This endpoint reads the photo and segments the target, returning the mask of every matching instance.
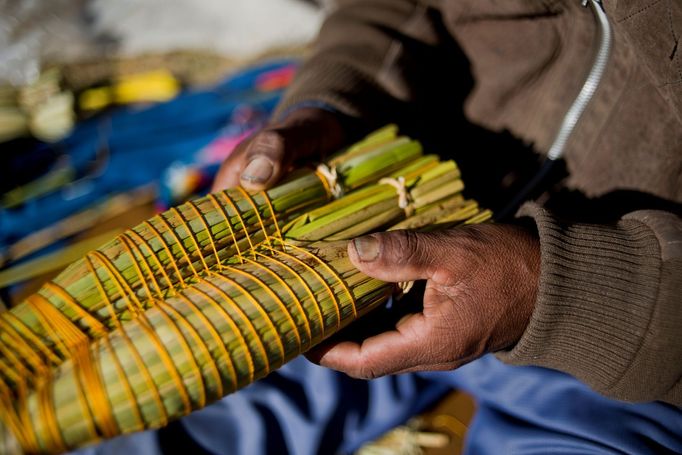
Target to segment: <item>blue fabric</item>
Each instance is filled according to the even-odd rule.
[[[400,375],[369,381],[360,381],[314,365],[300,357],[265,379],[181,420],[185,431],[201,446],[211,453],[248,455],[269,454],[291,454],[300,455],[350,453],[364,442],[401,423],[433,402],[451,388],[460,388],[474,395],[478,403],[478,409],[467,436],[466,454],[645,454],[682,453],[682,410],[662,403],[629,404],[604,398],[573,378],[555,371],[532,367],[514,367],[503,364],[492,356],[487,356],[455,371]],[[83,452],[90,454],[160,454],[157,438],[153,431],[118,439]]]
[[[639,454],[682,453],[682,410],[663,403],[630,404],[605,398],[572,377],[556,371],[535,367],[515,367],[506,365],[489,355],[451,373],[428,373],[420,375],[441,384],[446,383],[471,393],[478,400],[479,408],[469,432],[467,443],[467,454],[521,454],[550,453],[616,453]]]
[[[0,208],[0,251],[27,234],[104,200],[111,195],[152,183],[157,184],[159,178],[171,163],[194,163],[197,159],[197,153],[217,137],[230,122],[233,113],[246,105],[267,114],[272,111],[281,97],[282,90],[264,91],[258,90],[258,80],[263,74],[292,65],[291,59],[270,62],[240,71],[222,83],[208,89],[184,91],[171,101],[142,108],[138,106],[117,108],[80,123],[68,137],[52,146],[75,174],[79,182],[55,190],[12,209]]]

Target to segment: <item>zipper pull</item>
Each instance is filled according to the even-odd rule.
[[[595,4],[595,6],[597,6],[602,9],[602,12],[604,10],[603,3],[603,1],[601,0],[581,0],[581,3],[583,7],[587,7],[589,4],[591,2]]]

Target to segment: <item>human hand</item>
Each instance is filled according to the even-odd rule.
[[[340,121],[333,113],[317,108],[302,108],[292,112],[283,120],[268,126],[241,142],[224,162],[217,174],[211,191],[216,191],[240,185],[249,191],[259,191],[271,187],[285,174],[296,159],[311,158],[319,158],[343,145],[344,136]]]
[[[486,224],[430,233],[399,231],[373,234],[358,238],[348,244],[348,253],[355,266],[365,274],[387,282],[426,280],[422,312],[402,317],[393,330],[370,337],[359,343],[352,341],[332,341],[317,348],[307,355],[309,359],[323,366],[344,372],[353,377],[369,379],[389,374],[428,370],[447,370],[456,368],[487,353],[510,347],[520,338],[529,322],[536,299],[540,265],[540,249],[536,233],[517,226]]]

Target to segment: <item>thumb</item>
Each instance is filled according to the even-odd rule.
[[[301,145],[292,142],[290,133],[286,128],[264,130],[257,134],[253,138],[247,145],[244,152],[243,168],[240,174],[240,183],[244,188],[254,191],[262,190],[270,187],[279,180]]]
[[[306,134],[305,127],[299,126],[284,126],[280,127],[269,127],[256,133],[241,143],[226,160],[217,174],[214,184],[214,191],[240,185],[250,191],[260,191],[271,187],[279,181],[288,170],[294,159],[307,156],[314,155],[319,143],[314,134]]]
[[[288,172],[294,160],[308,158],[318,159],[341,146],[344,139],[344,133],[340,121],[335,114],[315,108],[303,108],[293,112],[282,122],[266,127],[241,143],[224,162],[217,174],[213,187],[214,191],[240,185],[251,191],[259,191],[272,187]]]
[[[350,242],[348,246],[349,257],[353,264],[362,272],[371,277],[387,282],[395,282],[408,281],[431,278],[431,269],[441,260],[443,253],[437,245],[437,238],[430,234],[403,230],[372,234],[357,238]]]
[[[340,146],[344,136],[339,119],[334,114],[317,109],[302,109],[291,114],[282,125],[267,128],[255,136],[245,150],[245,164],[240,176],[240,184],[245,188],[252,191],[262,190],[271,187],[289,171],[294,160],[309,158],[319,159]]]

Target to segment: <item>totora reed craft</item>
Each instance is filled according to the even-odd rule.
[[[253,195],[238,188],[208,195],[166,211],[131,229],[76,262],[20,304],[0,314],[0,432],[0,453],[58,453],[106,438],[162,426],[243,387],[268,374],[383,303],[396,291],[394,285],[369,278],[355,269],[346,256],[347,239],[366,233],[395,228],[419,229],[487,221],[491,214],[461,195],[463,186],[456,163],[423,154],[419,143],[398,135],[395,127],[389,125],[335,156],[315,170],[299,170],[275,188]]]

